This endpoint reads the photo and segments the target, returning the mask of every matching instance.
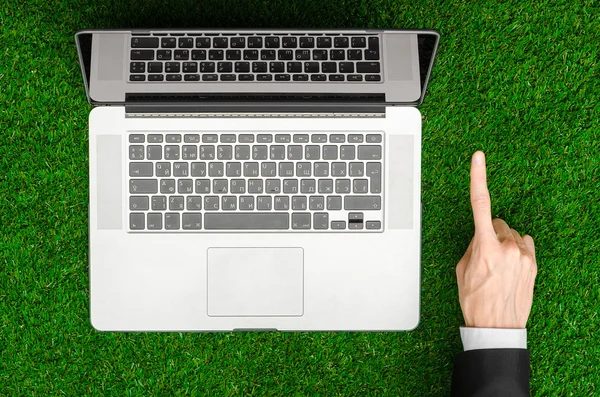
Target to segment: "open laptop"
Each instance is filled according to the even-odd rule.
[[[103,331],[215,331],[248,330],[311,331],[398,331],[416,329],[420,319],[421,152],[421,115],[415,107],[423,101],[439,39],[439,32],[427,30],[81,30],[75,35],[88,101],[95,106],[89,117],[89,234],[90,316],[93,327]]]

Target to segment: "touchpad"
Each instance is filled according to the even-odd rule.
[[[209,248],[207,252],[208,270],[207,280],[208,284],[208,316],[301,316],[303,312],[303,248]]]

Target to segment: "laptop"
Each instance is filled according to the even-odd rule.
[[[283,30],[127,29],[123,30],[80,30],[75,36],[88,102],[94,106],[89,116],[89,244],[90,318],[93,328],[102,331],[408,331],[417,327],[420,319],[421,186],[421,116],[416,106],[422,103],[438,45],[439,32],[430,30]]]

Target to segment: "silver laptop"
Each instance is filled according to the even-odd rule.
[[[220,331],[253,330],[305,331],[402,331],[416,329],[420,319],[421,151],[421,115],[416,108],[423,100],[440,36],[437,31],[418,30],[81,30],[75,35],[88,101],[95,106],[89,115],[89,205],[90,315],[92,327],[102,331]]]

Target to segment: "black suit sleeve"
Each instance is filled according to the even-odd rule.
[[[519,397],[530,396],[529,386],[530,372],[530,353],[528,349],[514,349],[486,349],[472,350],[461,353],[456,356],[452,378],[451,397],[471,397],[514,396]]]

